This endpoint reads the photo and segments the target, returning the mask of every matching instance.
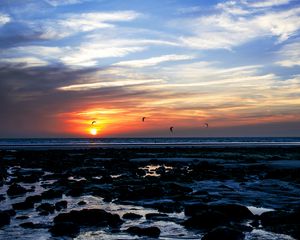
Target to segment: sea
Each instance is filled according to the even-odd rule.
[[[256,147],[259,146],[300,146],[300,137],[219,137],[183,138],[175,137],[173,138],[8,138],[0,138],[0,149],[23,148],[41,148],[45,149],[50,148],[84,148],[107,147],[118,147],[127,146],[125,147],[146,146],[156,147],[163,146],[185,146],[211,147],[250,146]]]

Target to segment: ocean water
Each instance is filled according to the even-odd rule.
[[[22,148],[31,147],[56,148],[66,148],[70,147],[72,148],[106,146],[132,146],[139,145],[148,146],[146,145],[155,146],[167,145],[174,146],[276,146],[283,145],[300,146],[300,137],[233,137],[231,138],[12,138],[8,139],[4,138],[0,139],[0,148],[9,148],[13,147]]]

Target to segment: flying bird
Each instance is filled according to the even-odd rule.
[[[142,120],[144,122],[146,118],[147,117],[143,117]]]
[[[172,127],[174,126],[170,127],[170,132],[174,133],[173,132],[174,127]]]
[[[96,122],[97,121],[92,121],[91,125],[94,125]]]

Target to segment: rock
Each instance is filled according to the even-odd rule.
[[[16,211],[14,209],[10,209],[8,210],[7,210],[2,211],[6,213],[10,216],[15,216],[16,215]]]
[[[234,204],[226,204],[224,205],[212,205],[211,207],[216,210],[222,213],[227,216],[231,219],[236,220],[250,219],[254,217],[254,216],[250,210],[246,207],[242,205]]]
[[[67,208],[68,202],[64,200],[60,201],[55,203],[55,208],[58,212],[59,211],[63,209]]]
[[[49,225],[43,224],[36,224],[32,222],[26,222],[19,225],[22,226],[20,227],[34,229],[45,228],[49,228]]]
[[[0,202],[5,200],[6,199],[4,195],[0,194]]]
[[[246,237],[245,236],[241,231],[231,228],[227,227],[219,227],[212,230],[203,236],[202,240],[218,240],[222,239],[227,240],[242,240]]]
[[[167,214],[157,213],[149,213],[145,215],[146,219],[149,220],[157,220],[157,221],[161,220],[165,220],[169,217],[168,216]]]
[[[210,205],[199,203],[195,204],[191,204],[186,206],[185,209],[185,215],[190,216],[201,214],[204,211],[216,211],[226,216],[230,219],[233,220],[237,220],[250,219],[254,217],[254,216],[250,210],[246,207],[242,205],[234,204],[220,204]]]
[[[41,195],[35,195],[31,196],[28,196],[25,201],[28,202],[37,203],[42,201],[42,199]]]
[[[161,232],[159,228],[157,227],[150,227],[142,228],[137,226],[134,226],[130,227],[125,231],[133,235],[144,236],[146,236],[154,238],[158,238]]]
[[[25,188],[15,183],[14,183],[8,188],[7,193],[7,195],[12,196],[22,195],[26,193],[28,190]]]
[[[159,212],[168,213],[175,213],[173,212],[180,213],[183,209],[183,208],[179,202],[166,202],[164,203],[158,203],[152,206],[153,207],[159,211]]]
[[[79,226],[78,225],[71,222],[59,222],[61,223],[57,223],[49,229],[49,233],[50,231],[53,236],[68,236],[74,238],[79,234],[80,230]]]
[[[52,213],[50,214],[54,213],[55,207],[55,206],[49,203],[43,203],[37,207],[36,210],[40,212],[41,212]]]
[[[192,188],[180,185],[176,183],[170,183],[166,185],[166,192],[169,194],[183,194],[192,192],[193,190]]]
[[[34,207],[34,204],[32,202],[28,202],[25,200],[24,202],[20,202],[13,204],[12,205],[13,209],[16,210],[25,210],[30,209]]]
[[[20,216],[17,216],[16,219],[22,220],[30,218],[28,216],[24,215]]]
[[[88,204],[84,201],[81,201],[77,203],[80,207],[81,206]]]
[[[61,198],[62,196],[62,192],[63,191],[59,190],[49,189],[51,190],[44,191],[41,195],[43,199],[48,199]]]
[[[122,218],[125,219],[130,219],[131,220],[138,219],[142,218],[142,215],[137,214],[133,213],[125,213]]]
[[[123,223],[123,222],[117,214],[112,214],[105,211],[101,209],[84,209],[79,211],[75,210],[72,211],[68,213],[62,213],[58,215],[54,218],[54,222],[56,223],[61,222],[72,222],[81,226],[81,225],[86,226],[117,226]]]
[[[9,225],[10,223],[10,216],[7,212],[3,211],[0,211],[0,227],[4,226],[5,225]]]
[[[207,210],[206,211],[202,211],[202,212],[192,216],[192,217],[185,221],[184,221],[183,225],[188,228],[193,228],[200,229],[211,228],[226,224],[227,224],[230,222],[229,218],[225,215],[217,211]]]
[[[296,239],[300,239],[300,212],[299,210],[295,210],[293,211],[276,211],[266,212],[262,214],[261,213],[260,220],[261,218],[261,223],[266,230],[278,233],[290,235]]]

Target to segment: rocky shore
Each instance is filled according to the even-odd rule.
[[[171,147],[106,148],[79,150],[0,150],[0,239],[66,239],[70,238],[81,239],[137,239],[141,238],[180,239],[226,240],[253,239],[300,239],[300,147],[237,147],[223,148]]]

